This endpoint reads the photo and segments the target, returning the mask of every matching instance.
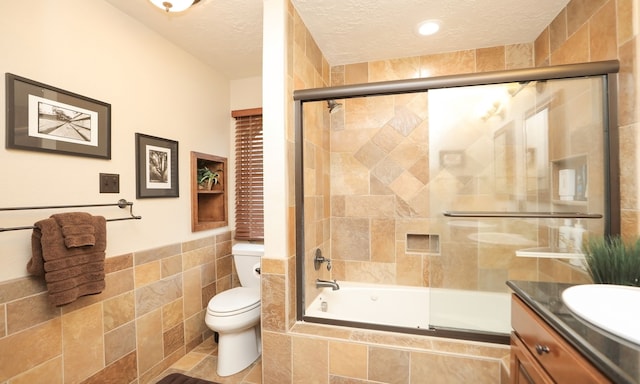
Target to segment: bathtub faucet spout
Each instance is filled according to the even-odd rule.
[[[336,290],[340,289],[340,288],[336,280],[330,281],[328,280],[316,279],[316,288],[329,287],[333,288],[332,289],[332,290]]]

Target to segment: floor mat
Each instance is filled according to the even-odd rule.
[[[156,384],[220,384],[214,382],[201,379],[197,378],[190,377],[179,373],[173,373],[163,378]]]

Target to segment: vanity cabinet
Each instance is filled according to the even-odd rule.
[[[192,228],[193,232],[222,227],[228,225],[227,192],[227,182],[226,178],[227,166],[227,158],[196,152],[191,152],[191,160],[190,164],[191,176],[191,206]],[[198,168],[207,167],[210,171],[218,173],[218,182],[210,186],[200,184],[198,178]]]
[[[590,363],[520,299],[516,295],[512,295],[511,314],[511,319],[513,331],[511,335],[511,384],[548,383],[573,383],[588,384],[611,383],[603,374],[594,367]]]

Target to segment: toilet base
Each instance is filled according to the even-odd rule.
[[[259,325],[238,332],[232,333],[219,333],[218,348],[217,374],[220,376],[230,376],[243,370],[252,364],[261,354],[261,342]]]

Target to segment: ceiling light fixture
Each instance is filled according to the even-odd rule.
[[[440,28],[440,24],[441,24],[439,20],[427,20],[419,23],[416,28],[417,33],[422,36],[427,36],[432,35],[438,32]]]
[[[157,7],[167,12],[171,12],[173,13],[177,12],[181,12],[189,8],[199,2],[201,0],[150,0],[151,3]]]

